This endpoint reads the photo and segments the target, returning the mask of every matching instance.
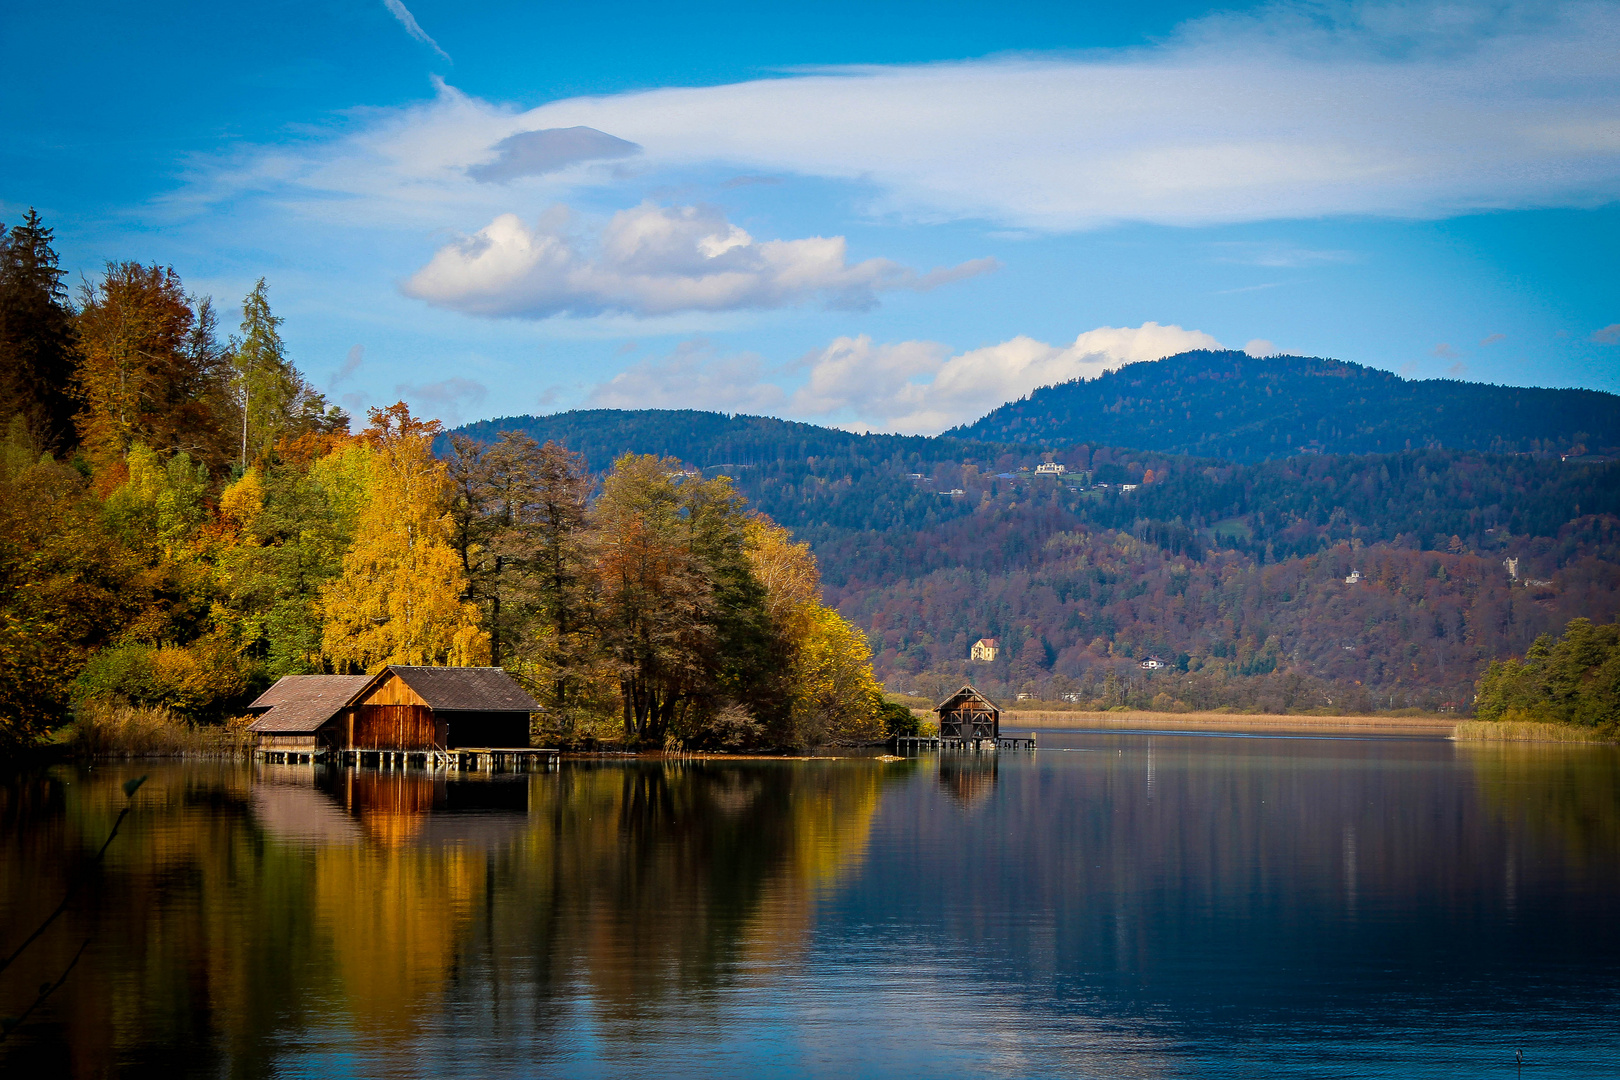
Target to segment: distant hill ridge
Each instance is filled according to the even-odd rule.
[[[1620,453],[1620,395],[1591,390],[1511,387],[1451,380],[1407,380],[1393,373],[1345,361],[1299,356],[1252,357],[1243,352],[1200,350],[1125,366],[1104,376],[1045,387],[944,434],[967,440],[1064,446],[1083,442],[1197,456],[1255,461],[1309,452],[1365,454],[1431,447],[1486,452]]]
[[[758,465],[856,456],[881,460],[925,458],[929,460],[991,456],[1003,448],[1027,452],[1023,447],[1000,448],[969,445],[959,438],[864,434],[767,417],[692,410],[630,410],[598,409],[571,411],[541,416],[526,415],[479,421],[454,429],[480,442],[493,442],[502,431],[522,431],[541,441],[555,440],[584,455],[593,471],[605,472],[619,455],[628,452],[671,456],[697,466]],[[448,439],[442,436],[436,448],[442,454],[448,447]]]

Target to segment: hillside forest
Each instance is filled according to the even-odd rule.
[[[955,440],[860,435],[759,418],[702,413],[593,411],[495,420],[462,430],[482,438],[504,429],[568,441],[599,468],[624,449],[677,456],[704,475],[729,474],[752,504],[811,544],[821,567],[826,600],[869,635],[878,676],[889,689],[938,699],[968,678],[997,697],[1089,706],[1290,710],[1467,709],[1488,663],[1522,653],[1537,638],[1580,616],[1607,623],[1620,611],[1620,465],[1548,454],[1491,454],[1435,448],[1380,455],[1312,454],[1248,464],[1082,443],[1053,450]],[[968,662],[969,648],[981,636],[1001,642],[993,663]],[[1061,476],[1034,472],[1043,462],[1065,466]],[[1168,666],[1144,671],[1151,656]]]
[[[692,474],[662,455],[622,454],[598,477],[568,448],[513,433],[482,443],[458,435],[442,457],[432,452],[440,427],[400,406],[374,410],[360,433],[305,380],[288,356],[262,280],[242,302],[238,332],[222,340],[214,303],[187,292],[173,269],[116,262],[69,300],[47,230],[32,213],[0,240],[0,734],[9,749],[41,738],[77,711],[115,704],[166,709],[196,721],[229,717],[281,674],[375,671],[390,663],[505,666],[543,702],[546,734],[567,744],[734,747],[871,739],[910,714],[884,707],[864,636],[820,599],[819,569],[809,547],[748,506],[727,478]]]

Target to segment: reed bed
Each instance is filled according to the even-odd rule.
[[[89,758],[136,758],[159,757],[245,758],[251,749],[252,737],[246,730],[250,718],[240,718],[220,724],[200,724],[184,719],[165,707],[140,707],[118,704],[92,703],[81,706],[67,739],[75,756]]]
[[[1465,721],[1457,724],[1453,737],[1460,741],[1588,743],[1610,743],[1616,741],[1611,734],[1590,729],[1533,721],[1502,720],[1498,721]]]

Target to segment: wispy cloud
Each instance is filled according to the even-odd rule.
[[[355,344],[349,350],[344,361],[331,377],[329,386],[335,387],[346,381],[357,373],[363,364],[365,350],[363,345]]]
[[[1480,340],[1479,345],[1483,347],[1505,340],[1506,335],[1502,333],[1491,333]]]
[[[1269,282],[1254,285],[1214,291],[1211,295],[1230,295],[1268,290],[1282,286],[1284,282]]]
[[[526,132],[586,128],[640,148],[638,175],[686,176],[699,169],[751,176],[813,176],[848,182],[872,216],[920,221],[979,220],[1004,228],[1062,232],[1129,220],[1184,225],[1358,215],[1433,217],[1491,208],[1594,205],[1620,196],[1620,82],[1612,74],[1620,43],[1620,4],[1594,2],[1461,7],[1434,3],[1266,5],[1255,15],[1204,20],[1156,46],[1055,58],[1025,57],[936,64],[822,70],[744,83],[567,99],[522,112],[445,89],[431,105],[376,114],[332,137],[237,160],[199,179],[221,193],[259,185],[310,213],[469,225],[505,188],[478,184],[468,172],[498,158],[503,141]],[[582,186],[620,183],[617,166],[582,162],[511,184],[558,197]],[[1349,257],[1280,243],[1233,254],[1261,265],[1303,265]]]
[[[1590,340],[1595,343],[1606,344],[1620,344],[1620,323],[1615,323],[1595,331],[1590,336]]]
[[[463,377],[452,377],[434,383],[414,385],[401,383],[395,387],[395,392],[425,415],[443,420],[448,424],[460,423],[468,412],[481,406],[487,397],[489,389],[477,381]]]
[[[533,228],[513,214],[503,214],[475,234],[447,244],[402,286],[407,294],[439,306],[478,316],[544,318],[562,314],[588,316],[611,312],[654,317],[678,312],[779,308],[818,298],[829,306],[860,310],[875,306],[878,293],[896,289],[924,290],[995,269],[995,259],[980,259],[924,273],[878,257],[851,264],[843,236],[759,241],[711,207],[665,207],[647,203],[614,215],[598,235],[584,237],[568,207],[554,207]]]
[[[1243,241],[1239,242],[1216,242],[1209,245],[1215,254],[1215,261],[1245,265],[1275,268],[1292,268],[1328,264],[1342,264],[1356,260],[1356,253],[1339,250],[1324,250],[1312,249],[1282,241]]]
[[[383,0],[384,5],[413,39],[432,48],[445,60],[453,62],[449,56],[430,35],[425,32],[411,13],[401,0]]]
[[[691,341],[666,357],[637,364],[595,388],[586,398],[593,407],[644,408],[699,408],[733,412],[760,412],[881,431],[932,434],[974,419],[997,406],[1045,385],[1098,375],[1131,362],[1156,359],[1190,349],[1220,347],[1215,338],[1199,331],[1149,322],[1134,328],[1101,327],[1081,334],[1069,346],[1052,345],[1023,336],[955,355],[942,343],[917,340],[883,343],[864,335],[839,338],[789,364],[773,366],[754,354],[720,355],[703,339]]]

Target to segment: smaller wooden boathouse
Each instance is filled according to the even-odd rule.
[[[419,760],[427,765],[458,765],[471,756],[473,765],[513,764],[536,754],[555,756],[555,751],[530,750],[530,715],[542,708],[502,669],[490,667],[440,667],[389,665],[374,675],[304,675],[283,677],[247,708],[258,717],[248,728],[257,736],[256,755],[267,760],[306,761],[325,758],[358,763],[364,758],[391,765]]]
[[[1003,736],[1000,729],[1001,709],[992,701],[969,683],[935,707],[939,729],[938,736],[902,737],[896,740],[897,750],[938,749],[1035,749],[1034,736]]]
[[[940,738],[974,741],[999,738],[1001,709],[985,695],[969,684],[964,686],[934,708],[938,716]]]

